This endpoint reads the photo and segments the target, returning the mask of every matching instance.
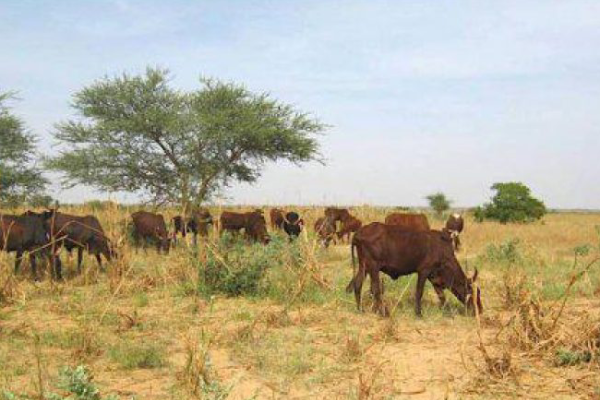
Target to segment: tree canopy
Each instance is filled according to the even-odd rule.
[[[148,196],[156,202],[180,203],[186,211],[189,206],[202,203],[233,181],[252,182],[258,178],[265,163],[284,159],[297,164],[319,159],[317,136],[325,130],[325,125],[310,116],[274,99],[266,93],[254,94],[241,85],[210,79],[200,79],[200,89],[187,92],[174,89],[169,84],[170,78],[167,70],[148,68],[145,74],[137,76],[127,75],[99,80],[75,94],[72,106],[82,118],[63,121],[56,126],[55,137],[63,146],[59,155],[49,160],[48,167],[64,173],[64,185],[87,184],[103,190],[136,192]]]
[[[495,191],[490,203],[486,204],[475,211],[475,216],[478,220],[489,219],[496,220],[502,223],[513,222],[530,222],[541,219],[546,214],[546,207],[542,201],[533,197],[529,188],[521,182],[506,182],[504,183],[496,183],[490,188]]]
[[[431,208],[439,215],[441,215],[450,208],[451,202],[442,192],[436,192],[438,193],[431,194],[425,197],[428,201]]]
[[[27,131],[22,120],[13,114],[6,102],[12,98],[12,93],[0,93],[0,203],[8,205],[16,205],[41,195],[47,183],[46,179],[41,175],[41,171],[35,166],[36,154],[36,137]]]

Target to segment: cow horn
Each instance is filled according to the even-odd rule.
[[[472,277],[472,282],[475,282],[478,276],[478,270],[479,269],[475,268],[475,271]]]

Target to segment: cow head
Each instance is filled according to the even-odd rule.
[[[475,312],[475,303],[479,314],[483,311],[481,300],[480,291],[478,287],[475,297],[473,291],[474,284],[478,276],[478,271],[476,270],[472,277],[467,277],[455,256],[453,246],[453,236],[447,231],[440,232],[441,244],[441,269],[440,274],[444,286],[449,288],[459,301],[466,305],[468,311]]]
[[[246,224],[245,227],[246,235],[252,240],[266,244],[270,243],[270,237],[267,231],[266,225],[266,221],[262,213],[254,212],[247,214]]]

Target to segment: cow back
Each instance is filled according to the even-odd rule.
[[[397,213],[392,213],[387,216],[385,220],[385,224],[399,226],[409,230],[420,231],[430,231],[430,226],[426,216],[423,214]]]

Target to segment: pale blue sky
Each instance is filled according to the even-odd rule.
[[[148,64],[166,67],[175,75],[173,85],[186,89],[196,88],[200,74],[243,83],[251,90],[269,92],[332,125],[322,143],[328,166],[309,165],[301,169],[281,164],[269,166],[256,185],[236,185],[226,192],[234,203],[319,203],[403,205],[424,205],[427,193],[442,190],[460,206],[478,205],[490,196],[489,187],[496,181],[523,180],[551,207],[600,209],[600,1],[375,1],[239,1],[49,1],[1,0],[0,5],[0,90],[17,90],[21,99],[13,108],[41,138],[42,151],[52,154],[50,131],[54,123],[74,115],[68,105],[72,94],[99,77],[127,72],[142,72]],[[54,192],[63,201],[78,201],[105,196],[86,189]]]

